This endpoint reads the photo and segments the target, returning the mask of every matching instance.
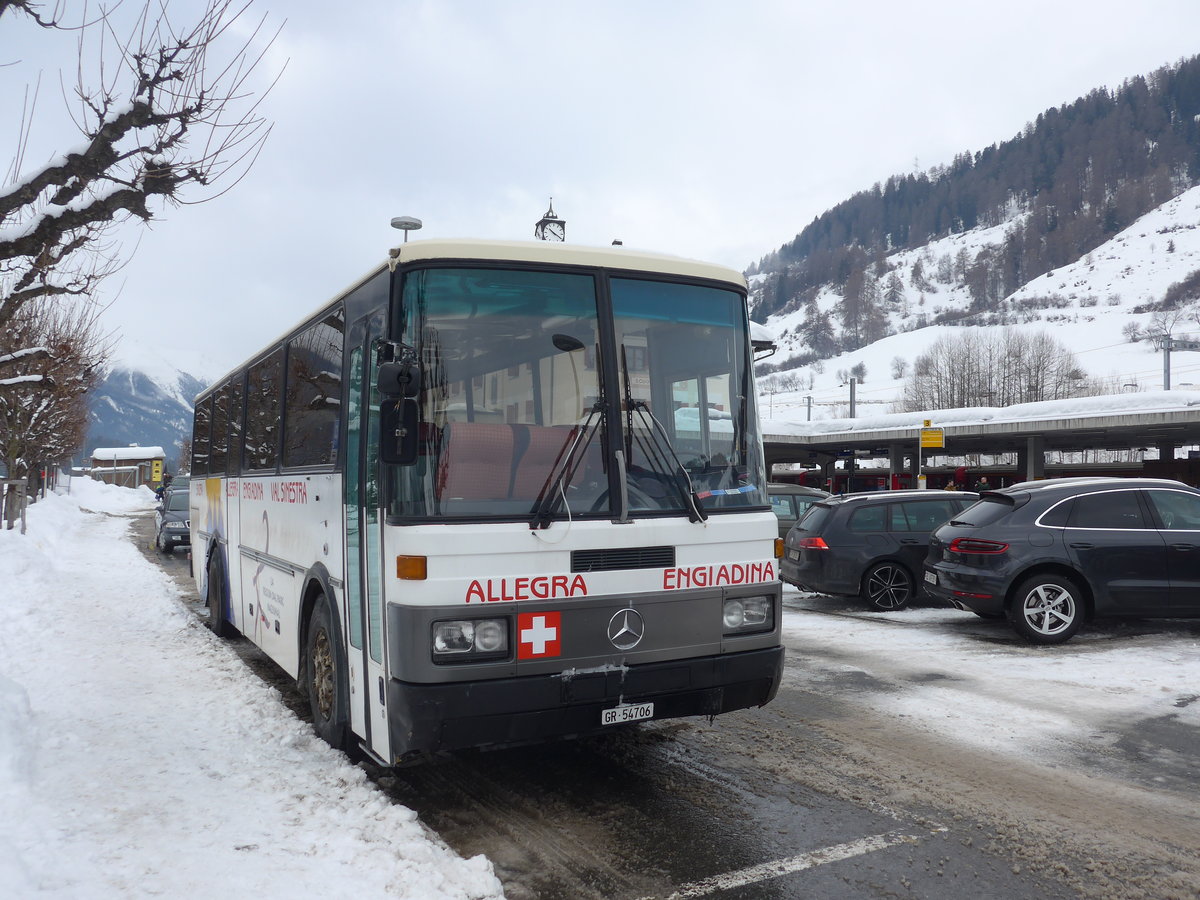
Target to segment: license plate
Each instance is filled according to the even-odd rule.
[[[649,719],[653,717],[654,706],[652,702],[643,704],[623,705],[602,711],[602,725],[611,725]]]
[[[938,577],[936,573],[927,570],[924,574],[925,581],[936,586],[938,582]]]
[[[789,549],[787,552],[788,557],[794,561],[799,561],[800,557],[800,551],[793,549]]]

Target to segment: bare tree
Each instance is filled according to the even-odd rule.
[[[1192,310],[1185,306],[1173,306],[1173,307],[1161,309],[1153,313],[1149,321],[1145,332],[1147,336],[1156,338],[1162,336],[1169,336],[1178,328],[1191,319]]]
[[[45,347],[45,353],[26,355],[14,363],[19,367],[22,390],[0,392],[0,458],[11,477],[36,477],[44,467],[61,462],[76,453],[85,441],[88,419],[87,396],[99,382],[111,339],[102,332],[99,322],[100,309],[95,303],[60,304],[47,297],[24,304],[9,323],[10,334],[22,344]],[[16,513],[15,504],[7,504],[10,529]]]
[[[0,337],[24,305],[45,298],[66,299],[91,296],[102,279],[120,267],[121,254],[114,241],[114,230],[128,220],[152,221],[161,207],[209,199],[238,181],[252,163],[271,129],[250,86],[251,75],[261,60],[261,20],[245,40],[235,39],[231,54],[220,54],[233,26],[249,9],[249,0],[209,0],[195,24],[179,28],[171,21],[167,3],[145,0],[122,36],[113,9],[104,7],[74,26],[64,23],[60,6],[47,11],[33,0],[0,0],[0,27],[11,33],[21,27],[39,27],[76,41],[79,64],[68,96],[68,110],[83,139],[72,149],[26,171],[25,157],[38,112],[36,99],[26,102],[13,157],[0,194]],[[20,359],[49,352],[46,347],[12,345],[0,344],[0,391],[21,385],[10,372]],[[193,198],[191,188],[203,189]]]
[[[917,358],[904,388],[904,407],[911,411],[985,406],[1006,406],[1018,403],[1057,399],[1095,393],[1095,386],[1079,366],[1073,353],[1049,334],[1042,332],[1032,334],[1006,329],[998,333],[969,330],[957,335],[940,338]]]
[[[84,441],[87,419],[86,394],[95,386],[110,347],[98,330],[94,293],[102,280],[120,268],[124,260],[114,232],[127,221],[150,222],[162,207],[207,200],[236,184],[253,162],[271,130],[251,86],[251,76],[273,38],[261,43],[262,20],[244,39],[234,37],[230,54],[221,52],[249,7],[249,0],[208,0],[195,23],[181,28],[171,21],[167,0],[149,0],[125,10],[120,3],[91,12],[86,4],[79,24],[66,23],[61,3],[51,7],[28,0],[0,0],[0,27],[9,35],[37,28],[75,42],[76,67],[72,84],[64,89],[68,112],[83,140],[62,140],[73,148],[27,169],[26,157],[38,116],[38,87],[27,88],[13,156],[0,190],[0,451],[10,475],[20,476],[69,457]]]

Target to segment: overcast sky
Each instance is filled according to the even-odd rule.
[[[287,68],[263,107],[276,125],[251,173],[231,193],[205,204],[164,210],[123,272],[108,283],[107,323],[125,337],[117,355],[140,360],[150,343],[186,370],[211,377],[241,361],[380,261],[403,236],[388,225],[396,214],[423,219],[422,236],[527,239],[552,196],[570,241],[658,250],[743,268],[791,238],[819,213],[887,176],[947,163],[957,154],[1010,138],[1045,109],[1200,52],[1200,4],[1195,1],[1015,0],[1002,4],[939,0],[837,4],[791,0],[728,2],[541,2],[465,0],[358,0],[337,13],[328,2],[294,0],[274,6],[257,0],[252,10],[283,29],[260,68],[263,82]],[[0,63],[21,56],[23,65],[0,69],[9,96],[39,64],[57,80],[58,63],[21,54],[0,22]],[[200,0],[172,0],[173,18],[189,21]],[[59,152],[79,139],[69,132],[50,145]]]

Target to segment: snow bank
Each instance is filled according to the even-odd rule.
[[[485,857],[462,860],[423,828],[413,812],[389,801],[343,756],[324,745],[280,703],[278,693],[248,671],[229,646],[215,639],[185,608],[171,579],[144,558],[127,538],[128,519],[153,504],[153,493],[75,479],[69,496],[50,496],[29,508],[29,533],[0,532],[0,583],[5,586],[6,627],[0,631],[0,896],[123,898],[134,896],[299,896],[317,888],[337,896],[424,898],[501,898],[502,888]]]

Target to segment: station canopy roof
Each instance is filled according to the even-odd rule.
[[[934,453],[950,456],[981,453],[992,454],[1027,450],[1031,438],[1041,438],[1044,450],[1126,449],[1200,444],[1200,392],[1182,390],[1090,397],[1022,404],[1006,407],[978,407],[808,421],[790,421],[780,417],[768,418],[763,422],[764,442],[773,461],[843,455],[847,451],[864,451],[883,456],[894,444],[915,450],[925,421],[944,430],[945,448]]]

